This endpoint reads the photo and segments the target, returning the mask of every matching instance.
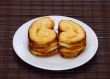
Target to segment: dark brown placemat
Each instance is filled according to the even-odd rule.
[[[0,79],[110,79],[110,33],[110,0],[0,0]],[[43,70],[41,69],[35,68],[27,64],[20,59],[15,53],[12,46],[12,41],[14,33],[23,23],[33,18],[39,17],[46,15],[60,15],[69,16],[80,20],[88,24],[96,33],[98,37],[99,43],[99,47],[97,53],[93,59],[86,64],[80,67],[66,71],[55,72]]]

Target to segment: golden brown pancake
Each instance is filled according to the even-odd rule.
[[[30,44],[29,46],[32,50],[42,52],[47,52],[47,53],[54,50],[58,48],[58,45],[57,45],[50,47],[42,48],[34,47],[34,46]]]
[[[56,54],[57,52],[58,54],[58,50],[57,49],[49,52],[48,53],[42,52],[38,52],[31,49],[30,48],[31,53],[38,56],[51,56]]]
[[[59,23],[59,30],[61,31],[59,35],[59,41],[60,41],[70,44],[78,42],[83,40],[84,38],[85,40],[86,35],[84,30],[80,25],[76,23],[71,20],[61,20]]]
[[[53,41],[54,39],[55,41],[56,36],[57,36],[55,31],[52,29],[54,24],[54,22],[51,18],[47,17],[42,17],[44,18],[40,18],[36,20],[36,21],[32,23],[28,31],[29,38],[33,41],[38,44],[46,44]]]
[[[85,48],[86,45],[81,45],[83,46],[72,48],[73,49],[70,48],[60,47],[60,50],[64,52],[72,52],[76,50],[81,48]]]
[[[82,51],[86,48],[84,47],[77,49],[68,51],[68,52],[64,50],[60,50],[60,53],[62,57],[67,58],[72,58],[78,56],[81,52]]]
[[[54,41],[50,42],[47,44],[38,44],[33,41],[30,39],[29,38],[29,43],[30,43],[35,47],[43,48],[53,46],[58,44],[57,40],[55,39]]]
[[[82,40],[81,42],[70,44],[62,42],[59,42],[59,44],[60,46],[72,49],[72,48],[75,49],[73,48],[79,47],[86,44],[86,40]]]
[[[75,57],[83,50],[84,50],[84,49],[86,45],[86,34],[84,30],[80,25],[76,23],[71,20],[61,20],[59,23],[59,39],[58,37],[59,41],[59,49],[62,57],[66,58],[70,58]]]
[[[29,28],[28,33],[29,43],[29,47],[30,51],[34,54],[36,54],[40,56],[40,55],[43,56],[48,56],[52,55],[57,52],[58,45],[57,40],[56,41],[57,36],[56,32],[53,30],[54,22],[51,18],[47,17],[43,17],[38,19],[34,22],[33,22]]]

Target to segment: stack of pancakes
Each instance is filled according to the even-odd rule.
[[[59,52],[57,51],[59,50],[62,57],[66,58],[70,58],[78,56],[78,54],[82,51],[83,51],[86,46],[86,34],[84,30],[80,25],[76,23],[71,20],[62,20],[60,21],[58,27],[59,25],[58,30],[58,39],[57,36],[56,32],[53,29],[54,25],[54,21],[51,18],[47,17],[44,17],[40,18],[33,22],[29,28],[28,32],[29,44],[29,50],[30,50],[32,54],[40,56],[51,56]]]
[[[59,36],[58,40],[59,38],[59,42],[60,50],[59,48],[62,57],[66,58],[70,58],[75,57],[85,48],[86,44],[86,34],[82,27],[76,23],[71,20],[61,20],[59,23],[59,29],[58,27],[59,32]]]
[[[57,36],[57,35],[55,31],[53,30],[54,24],[54,22],[51,18],[47,17],[43,17],[41,18],[40,18],[33,22],[30,27],[28,31],[29,45],[29,49],[31,52],[32,53],[35,55],[42,56],[51,56],[57,53],[58,51],[57,47],[58,49]]]

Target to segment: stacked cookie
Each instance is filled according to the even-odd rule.
[[[60,48],[59,48],[61,56],[65,58],[71,58],[76,56],[85,48],[86,44],[86,34],[82,27],[78,24],[74,22],[71,20],[61,20],[59,23],[59,29],[58,27],[59,33],[59,39],[58,37],[59,41],[59,44]]]
[[[58,49],[58,44],[56,39],[57,37],[56,33],[53,29],[54,25],[54,22],[51,18],[47,17],[44,17],[40,18],[33,22],[29,28],[28,32],[29,44],[29,49],[31,52],[32,53],[35,55],[42,56],[51,56],[57,53],[58,51],[57,47]]]
[[[58,49],[62,57],[66,58],[70,58],[75,57],[82,51],[85,49],[86,45],[86,34],[84,30],[80,25],[76,23],[71,20],[61,20],[58,25],[58,36],[56,33],[53,29],[54,25],[54,21],[49,17],[44,17],[40,18],[33,22],[29,28],[28,32],[29,44],[29,50],[30,50],[32,54],[40,56],[51,56],[57,53],[58,53]]]

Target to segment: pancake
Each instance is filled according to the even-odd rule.
[[[78,56],[78,55],[81,51],[85,49],[86,45],[86,33],[82,27],[78,24],[74,22],[71,20],[61,20],[59,23],[59,29],[58,27],[59,34],[58,38],[59,40],[58,44],[59,42],[59,48],[61,56],[65,58],[70,58]]]
[[[86,45],[81,45],[83,46],[73,48],[73,49],[66,48],[64,47],[60,47],[60,50],[64,52],[72,52],[76,50],[81,48],[85,48]]]
[[[47,53],[54,50],[58,48],[58,45],[56,45],[52,47],[42,48],[38,48],[34,47],[31,45],[29,45],[30,49],[35,50],[33,51],[43,52]]]
[[[81,41],[82,42],[72,44],[68,44],[63,42],[59,42],[59,45],[63,47],[65,47],[71,49],[77,47],[79,47],[86,44],[86,40],[85,39]]]
[[[71,20],[61,20],[59,23],[59,31],[60,29],[59,37],[59,41],[60,41],[70,44],[79,42],[86,38],[86,35],[84,30],[80,25],[76,23]]]
[[[85,47],[81,47],[83,48],[76,49],[68,52],[64,50],[60,50],[60,53],[62,57],[67,58],[72,58],[78,56],[81,52],[82,51],[86,48]]]
[[[56,36],[57,36],[55,31],[52,29],[54,25],[54,22],[51,18],[47,17],[43,17],[36,20],[36,21],[32,23],[28,31],[29,39],[30,39],[36,43],[39,44],[48,44],[48,43],[53,41],[54,39],[55,41]]]
[[[48,47],[50,47],[58,44],[56,38],[54,41],[50,42],[47,44],[38,44],[33,41],[30,39],[29,38],[29,43],[30,43],[35,47],[43,48]]]
[[[54,22],[51,18],[47,17],[43,17],[38,19],[32,23],[28,30],[29,45],[29,49],[31,52],[32,53],[35,55],[42,56],[50,56],[55,54],[56,53],[57,53],[58,44],[56,38],[57,40],[57,35],[55,31],[53,30]]]
[[[38,56],[47,56],[45,57],[54,55],[59,52],[58,51],[57,49],[47,53],[35,51],[31,49],[30,48],[31,53]]]

